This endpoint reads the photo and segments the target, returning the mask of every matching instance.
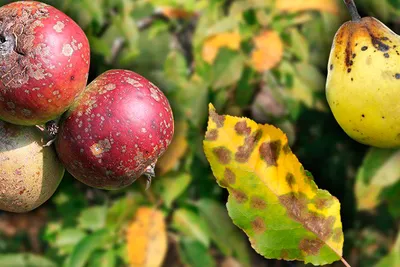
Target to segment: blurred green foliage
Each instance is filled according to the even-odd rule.
[[[203,154],[202,143],[205,130],[208,103],[212,102],[221,113],[250,117],[258,122],[274,124],[286,132],[294,152],[306,168],[312,172],[319,187],[328,190],[339,199],[342,205],[342,217],[345,233],[344,257],[354,266],[370,266],[382,260],[379,266],[399,266],[399,241],[393,246],[399,228],[400,208],[400,164],[387,163],[395,151],[370,151],[364,161],[368,148],[348,138],[337,124],[327,106],[324,91],[327,61],[334,33],[347,16],[340,0],[336,1],[338,13],[331,13],[317,8],[290,12],[278,10],[273,1],[215,0],[47,0],[46,2],[65,12],[84,29],[90,42],[92,53],[89,81],[110,68],[130,69],[150,79],[164,91],[171,103],[176,121],[186,126],[168,152],[169,168],[158,167],[159,173],[150,190],[145,192],[142,180],[123,190],[109,192],[86,187],[67,174],[52,199],[36,211],[22,215],[0,213],[0,266],[128,266],[126,228],[133,221],[136,209],[141,206],[157,206],[166,214],[169,236],[169,248],[164,266],[220,266],[224,261],[234,259],[243,266],[274,266],[277,262],[264,259],[254,253],[249,242],[230,220],[224,207],[227,194],[217,186]],[[272,69],[259,72],[250,61],[255,47],[254,38],[266,30],[276,32],[283,43],[283,55]],[[395,17],[400,14],[400,3],[396,0],[358,0],[358,5],[362,15],[372,15],[384,21],[395,31],[400,32],[400,23]],[[390,175],[391,182],[380,187],[377,205],[362,211],[358,210],[357,202],[369,200],[359,199],[356,184],[362,182],[365,187],[371,187],[378,169],[386,175]],[[234,49],[222,45],[217,51],[217,56],[211,64],[204,59],[203,50],[208,40],[216,35],[233,32],[240,33],[239,47]],[[302,266],[302,264],[280,262],[280,266]],[[2,5],[11,1],[0,1]]]

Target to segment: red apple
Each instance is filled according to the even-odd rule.
[[[85,88],[88,75],[90,56],[90,50],[88,41],[82,29],[69,17],[55,8],[46,4],[32,1],[22,1],[9,4],[0,8],[0,119],[14,124],[27,125],[41,124],[60,116],[71,105],[74,100]]]
[[[110,70],[97,77],[85,90],[62,119],[56,143],[56,147],[59,157],[66,168],[75,178],[90,186],[105,189],[118,189],[128,186],[134,181],[163,154],[171,142],[174,131],[173,115],[168,101],[164,94],[152,83],[140,75],[128,70]]]

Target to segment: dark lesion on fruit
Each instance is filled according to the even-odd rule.
[[[378,37],[373,34],[371,30],[367,27],[365,27],[369,34],[371,38],[371,41],[374,47],[378,50],[382,52],[386,52],[390,49],[389,45],[388,45],[381,41],[386,41],[390,39],[383,39],[386,37]]]
[[[400,73],[397,73],[393,76],[397,79],[400,79]]]

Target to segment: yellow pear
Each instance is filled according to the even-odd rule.
[[[326,87],[326,94],[329,105],[337,122],[350,137],[361,143],[372,146],[386,148],[396,147],[400,146],[400,37],[378,20],[372,17],[360,18],[353,0],[344,0],[352,16],[352,20],[343,24],[337,32],[333,42],[328,65],[328,73]]]

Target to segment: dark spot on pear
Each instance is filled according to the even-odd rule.
[[[363,51],[365,51],[369,48],[367,46],[363,46],[361,49]]]
[[[349,74],[351,72],[351,68],[348,68],[347,71]]]
[[[400,73],[396,73],[395,76],[396,79],[400,79]]]
[[[330,70],[333,70],[333,64],[330,64]]]
[[[389,54],[388,53],[384,53],[384,57],[387,58],[389,58]]]

